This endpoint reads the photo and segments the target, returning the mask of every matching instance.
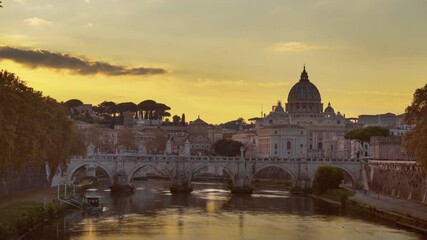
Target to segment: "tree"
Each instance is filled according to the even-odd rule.
[[[28,162],[37,163],[41,165],[48,164],[52,174],[55,173],[58,167],[64,167],[69,159],[73,138],[73,122],[67,117],[63,106],[52,98],[43,96],[41,92],[36,91],[26,86],[26,84],[13,74],[6,71],[0,71],[0,157],[0,173],[6,170],[18,170],[26,166]],[[49,178],[51,181],[53,174]]]
[[[387,136],[391,135],[389,129],[381,127],[375,126],[367,126],[369,127],[355,129],[347,133],[344,137],[347,139],[355,139],[364,142],[370,142],[370,137],[373,136]]]
[[[155,119],[161,120],[165,117],[169,117],[172,115],[168,112],[167,111],[171,109],[170,107],[162,103],[157,103],[155,107],[154,118]]]
[[[64,103],[63,105],[68,108],[71,108],[80,106],[84,104],[81,100],[75,99],[71,99],[65,102]]]
[[[341,169],[334,167],[323,165],[318,168],[314,177],[313,185],[313,189],[316,193],[321,194],[325,193],[328,189],[334,189],[338,188],[344,177],[343,171]]]
[[[404,123],[411,125],[415,125],[413,129],[405,136],[404,144],[406,151],[414,154],[417,161],[421,166],[424,173],[427,169],[427,83],[424,87],[420,88],[415,91],[411,105],[406,108],[405,112],[405,116]]]
[[[174,115],[172,118],[172,121],[174,125],[179,125],[179,124],[181,120],[181,119],[178,115]]]
[[[74,125],[73,132],[73,139],[70,151],[70,154],[74,155],[78,155],[83,156],[81,155],[86,155],[87,150],[85,142],[86,140],[84,135],[83,132],[79,131]]]
[[[124,111],[125,112],[129,111],[132,112],[136,112],[138,109],[137,105],[135,103],[131,102],[124,102],[116,105],[116,109],[118,113],[122,115]]]
[[[127,149],[133,150],[137,150],[137,146],[135,140],[135,135],[131,128],[123,128],[119,133],[118,137],[118,141],[117,145],[119,146],[123,146]]]
[[[106,116],[115,116],[117,112],[116,103],[115,103],[111,101],[104,101],[94,108],[94,111],[100,115],[105,117]]]
[[[181,125],[185,126],[186,124],[185,115],[183,112],[181,119]]]
[[[243,143],[229,139],[220,139],[214,143],[214,147],[215,153],[221,156],[228,156],[233,157],[240,156],[240,148],[245,146],[243,144]]]
[[[86,145],[88,145],[92,144],[96,147],[100,148],[102,143],[101,140],[101,126],[100,128],[99,124],[94,124],[88,129],[87,134],[86,141]]]
[[[154,100],[147,100],[140,102],[138,105],[139,110],[141,111],[141,115],[143,119],[153,119],[153,112],[155,111],[157,104]]]
[[[168,134],[164,131],[160,129],[156,129],[153,137],[145,143],[145,146],[148,153],[154,154],[158,154],[163,153],[166,147],[167,135]]]

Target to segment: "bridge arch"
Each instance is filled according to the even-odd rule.
[[[96,165],[94,166],[99,167],[102,169],[106,172],[110,179],[110,184],[113,184],[113,176],[110,171],[106,167],[99,163],[90,162],[88,163],[82,163],[76,166],[68,171],[67,178],[67,183],[71,183],[74,177],[78,170],[82,169],[84,167],[91,165]]]
[[[255,169],[253,172],[252,176],[250,178],[251,183],[255,177],[257,173],[264,169],[271,167],[275,167],[283,170],[290,175],[293,185],[295,185],[297,181],[297,178],[294,172],[293,172],[288,168],[285,166],[279,164],[275,164],[271,163],[273,164],[266,164],[256,168]]]
[[[127,181],[128,183],[132,183],[132,180],[135,174],[140,170],[147,167],[150,167],[156,170],[157,172],[162,173],[166,173],[170,179],[170,175],[166,168],[161,168],[158,166],[157,166],[154,164],[146,163],[148,164],[142,164],[135,167],[130,171],[127,177]]]
[[[341,165],[335,164],[321,164],[316,167],[313,173],[313,176],[311,177],[310,184],[311,188],[313,185],[314,179],[317,172],[320,166],[329,166],[337,168],[341,170],[348,176],[349,176],[352,183],[353,188],[355,189],[356,187],[357,179],[352,172],[348,169]]]
[[[197,172],[206,167],[213,166],[222,168],[224,172],[226,172],[229,176],[234,182],[234,177],[232,176],[236,175],[225,165],[217,163],[206,163],[202,164],[198,164],[195,168],[193,168],[190,174],[190,183],[192,179]]]

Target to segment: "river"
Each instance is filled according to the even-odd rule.
[[[171,195],[167,189],[168,182],[158,180],[136,181],[136,192],[130,195],[111,195],[106,184],[99,184],[98,188],[88,190],[87,195],[94,195],[101,196],[101,201],[105,207],[105,211],[99,216],[85,215],[80,212],[72,212],[57,220],[38,229],[24,239],[27,240],[93,240],[97,239],[108,240],[165,239],[169,240],[220,239],[257,240],[274,239],[300,240],[304,239],[333,240],[351,239],[356,240],[380,239],[389,240],[416,240],[426,239],[422,235],[355,217],[349,217],[338,208],[318,200],[307,197],[290,195],[287,191],[273,190],[257,190],[250,196],[233,196],[221,183],[193,183],[194,189],[192,195]]]

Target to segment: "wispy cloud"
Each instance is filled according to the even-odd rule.
[[[47,20],[41,18],[35,17],[31,18],[24,19],[24,23],[25,23],[29,26],[34,27],[46,25],[44,26],[53,26],[53,23]]]
[[[7,47],[0,47],[0,59],[5,59],[14,61],[14,62],[22,64],[28,67],[35,68],[41,67],[60,70],[67,70],[75,74],[85,75],[102,74],[112,76],[135,75],[147,75],[164,74],[168,72],[162,68],[153,68],[139,67],[131,68],[124,66],[98,61],[93,61],[80,57],[73,56],[69,54],[60,53],[47,51],[48,50],[33,50],[21,49],[5,46]]]
[[[282,43],[278,43],[274,45],[274,50],[278,52],[292,52],[303,51],[318,50],[326,49],[330,48],[326,46],[314,45],[302,42],[284,42]]]

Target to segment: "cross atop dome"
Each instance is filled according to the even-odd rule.
[[[307,71],[306,73],[305,63],[304,65],[303,72],[301,74],[300,81],[309,81]]]

